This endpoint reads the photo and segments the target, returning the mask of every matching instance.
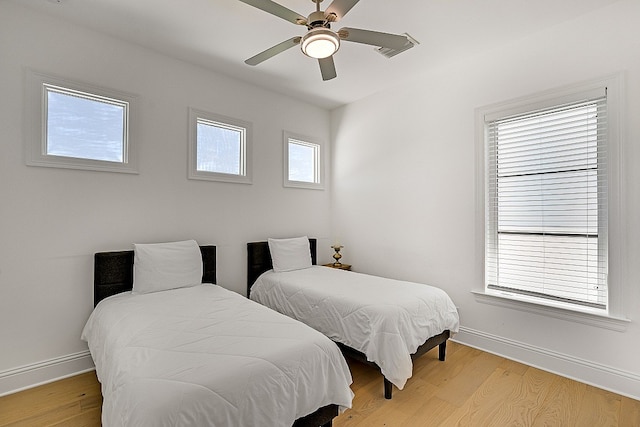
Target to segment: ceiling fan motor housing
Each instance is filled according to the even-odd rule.
[[[327,28],[329,28],[329,23],[326,19],[325,17],[325,13],[321,11],[316,11],[311,13],[308,17],[307,22],[308,22],[307,26],[311,29],[311,28],[315,28],[319,26],[323,26]]]

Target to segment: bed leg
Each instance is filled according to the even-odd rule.
[[[385,399],[392,399],[392,389],[393,387],[391,382],[385,378],[384,379],[384,395]]]
[[[440,361],[444,361],[445,360],[446,352],[446,340],[440,344],[439,345],[439,359]]]
[[[330,420],[330,421],[322,425],[321,427],[332,427],[332,420]]]

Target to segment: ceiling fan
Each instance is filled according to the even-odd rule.
[[[245,3],[297,25],[306,26],[308,31],[304,36],[296,36],[278,44],[246,60],[246,64],[254,66],[290,48],[300,44],[302,52],[307,56],[318,59],[323,80],[329,80],[337,77],[333,56],[339,49],[341,40],[371,45],[384,48],[395,49],[402,49],[409,41],[406,36],[353,28],[344,27],[337,31],[330,29],[331,24],[342,19],[352,7],[356,5],[359,0],[334,0],[325,11],[320,11],[320,3],[324,0],[311,0],[316,6],[316,11],[305,17],[271,0],[239,0]]]

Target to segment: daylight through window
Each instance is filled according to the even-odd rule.
[[[301,141],[290,139],[288,144],[289,156],[289,180],[311,183],[315,183],[319,182],[318,167],[318,154],[319,148],[317,144],[312,144]]]
[[[284,178],[284,186],[289,187],[319,189],[323,189],[323,175],[321,149],[320,143],[311,141],[310,138],[295,135],[285,132],[284,145],[285,161]]]
[[[251,133],[252,125],[244,121],[201,111],[189,109],[190,125],[189,150],[189,179],[196,179],[251,184]]]
[[[30,166],[38,166],[127,173],[137,173],[136,131],[135,116],[137,97],[131,94],[39,73],[32,70],[26,70],[26,79],[25,119],[28,124],[25,131],[26,164]]]
[[[211,172],[238,175],[245,175],[244,166],[245,129],[233,126],[202,119],[198,119],[197,124],[197,170]]]
[[[46,136],[45,151],[47,155],[123,163],[126,158],[128,103],[116,100],[45,84],[44,89],[46,93]]]

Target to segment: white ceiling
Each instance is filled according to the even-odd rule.
[[[305,27],[293,24],[236,0],[10,0],[16,3],[65,19],[239,79],[302,99],[326,108],[331,108],[354,101],[418,75],[426,69],[460,57],[479,53],[611,4],[617,0],[406,0],[402,1],[362,0],[333,28],[352,27],[399,34],[408,33],[421,44],[390,59],[380,56],[371,46],[344,42],[334,57],[338,77],[326,82],[322,81],[317,61],[304,56],[296,46],[254,67],[245,64],[244,60],[276,44],[306,31]],[[313,0],[278,0],[280,4],[304,16],[315,10]],[[320,4],[323,11],[332,0]]]

